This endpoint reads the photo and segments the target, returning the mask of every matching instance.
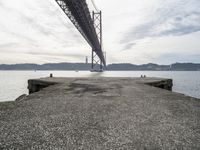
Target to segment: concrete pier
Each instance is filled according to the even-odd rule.
[[[42,78],[44,79],[29,80],[29,91],[31,94],[21,100],[13,102],[0,103],[0,149],[84,149],[88,150],[125,149],[200,149],[200,100],[170,91],[172,88],[172,80],[168,79],[150,78]]]

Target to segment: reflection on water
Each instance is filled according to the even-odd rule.
[[[18,96],[28,92],[27,87],[27,80],[37,78],[46,77],[50,75],[50,73],[53,73],[54,77],[140,77],[141,75],[145,75],[148,77],[157,77],[172,78],[174,83],[173,90],[174,91],[181,93],[183,93],[190,96],[200,98],[200,71],[196,72],[180,72],[154,71],[116,71],[102,72],[94,73],[96,72],[82,71],[77,72],[75,71],[23,71],[0,71],[0,101],[11,101],[15,100]]]

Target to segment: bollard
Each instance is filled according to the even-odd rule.
[[[50,75],[50,78],[54,77],[53,76],[52,72]]]

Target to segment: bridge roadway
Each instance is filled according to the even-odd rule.
[[[13,102],[0,103],[0,149],[56,149],[71,150],[75,149],[96,150],[102,150],[111,149],[115,150],[130,149],[178,149],[182,150],[187,149],[200,149],[200,100],[169,91],[146,85],[146,83],[168,89],[171,87],[171,80],[152,78],[147,78],[143,79],[139,78],[43,78],[45,79],[29,80],[29,89],[33,92],[37,90],[42,90]],[[51,84],[46,89],[40,89]]]

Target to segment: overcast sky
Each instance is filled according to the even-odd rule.
[[[103,11],[103,33],[104,49],[107,53],[107,59],[108,63],[119,63],[117,62],[128,63],[141,64],[150,62],[164,64],[170,64],[176,62],[193,62],[200,63],[200,0],[95,0],[97,7]],[[50,62],[84,62],[86,56],[90,56],[91,49],[59,7],[54,0],[0,0],[0,63],[38,63],[40,64]],[[87,1],[90,5],[90,0]]]

